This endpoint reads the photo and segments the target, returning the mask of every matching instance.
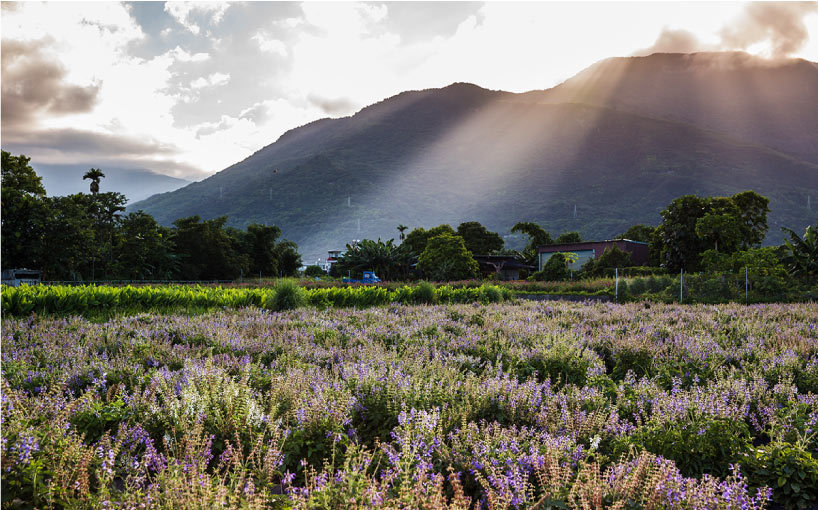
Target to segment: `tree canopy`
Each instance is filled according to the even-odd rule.
[[[419,258],[418,267],[426,277],[439,281],[460,280],[478,277],[479,267],[461,237],[447,233],[443,233],[429,239],[425,249]]]
[[[488,255],[498,252],[503,249],[504,242],[500,235],[495,232],[490,232],[481,223],[474,221],[461,223],[457,229],[457,234],[463,238],[466,248],[473,254]]]
[[[527,264],[534,265],[537,260],[539,247],[545,245],[552,244],[552,239],[548,232],[538,225],[531,222],[518,222],[512,227],[511,232],[516,233],[521,233],[525,234],[529,237],[529,241],[521,254]]]

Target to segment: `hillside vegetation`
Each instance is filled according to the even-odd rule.
[[[441,89],[403,93],[364,109],[352,117],[319,121],[286,133],[278,141],[208,179],[132,205],[131,210],[144,209],[164,224],[195,213],[207,219],[227,214],[230,225],[242,227],[255,222],[279,225],[287,238],[297,242],[308,261],[357,238],[396,237],[396,225],[423,226],[476,220],[504,234],[519,220],[538,222],[550,231],[579,231],[584,238],[608,238],[637,223],[658,224],[660,211],[670,200],[683,194],[730,195],[750,188],[771,199],[769,243],[781,242],[780,226],[802,227],[813,223],[816,212],[808,208],[808,195],[818,188],[818,161],[809,150],[817,145],[816,109],[807,107],[818,89],[818,74],[813,63],[802,62],[774,69],[750,59],[731,61],[737,77],[727,80],[718,67],[689,64],[668,70],[667,54],[625,61],[626,69],[597,72],[592,68],[552,90],[520,94],[486,90],[470,84],[457,84]],[[784,75],[793,95],[771,93]],[[736,91],[732,109],[710,107]],[[698,86],[669,86],[671,78]],[[754,97],[744,84],[756,83],[758,92]],[[698,100],[699,109],[684,107]],[[625,65],[607,61],[599,66]]]

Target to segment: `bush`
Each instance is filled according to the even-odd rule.
[[[316,265],[312,265],[305,268],[304,275],[307,277],[319,277],[327,275],[321,267]]]
[[[801,446],[784,442],[767,444],[750,452],[742,462],[742,467],[752,488],[767,486],[772,488],[773,492],[772,501],[784,508],[791,509],[803,509],[812,508],[818,498],[818,460]]]
[[[570,274],[566,266],[566,259],[564,254],[560,253],[554,253],[548,260],[541,271],[534,273],[530,278],[536,281],[563,281],[568,279]]]
[[[735,463],[749,449],[750,433],[746,423],[731,419],[689,415],[683,420],[649,425],[640,429],[630,437],[629,442],[653,453],[674,461],[679,470],[686,476],[701,477],[704,473],[722,477],[729,475],[729,466]]]
[[[434,304],[437,300],[436,289],[430,282],[420,282],[413,290],[411,294],[411,302],[417,304]]]
[[[300,287],[293,280],[282,280],[276,285],[273,293],[267,297],[266,308],[276,311],[280,311],[294,309],[306,305],[308,301],[307,291]]]

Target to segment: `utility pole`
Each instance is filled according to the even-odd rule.
[[[618,268],[615,268],[615,302],[619,303],[618,302]]]
[[[680,304],[683,303],[683,267],[680,271]]]

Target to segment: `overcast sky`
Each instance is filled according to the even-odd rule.
[[[654,51],[743,50],[767,57],[799,57],[818,62],[818,3],[599,3],[411,2],[385,3],[198,3],[142,2],[126,3],[2,3],[2,149],[26,154],[39,163],[142,168],[195,180],[217,172],[275,141],[285,131],[323,117],[349,116],[364,106],[406,90],[440,87],[459,81],[515,92],[552,87],[602,58],[648,54]]]

